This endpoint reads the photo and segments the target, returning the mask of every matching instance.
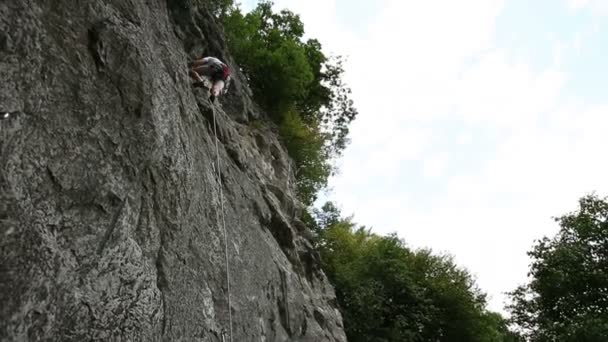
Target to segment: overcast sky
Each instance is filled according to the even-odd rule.
[[[559,229],[551,218],[576,209],[578,198],[593,191],[608,196],[608,0],[356,0],[275,0],[276,9],[287,8],[300,14],[309,37],[320,39],[326,52],[347,56],[346,79],[353,90],[353,97],[360,114],[352,126],[351,143],[340,163],[340,174],[331,180],[331,191],[324,197],[335,201],[346,215],[354,214],[355,220],[381,234],[396,232],[412,247],[429,247],[438,252],[448,252],[475,275],[481,288],[490,295],[490,309],[501,311],[506,298],[503,294],[525,281],[529,261],[526,255],[534,240]],[[243,8],[250,8],[258,1],[246,0]]]

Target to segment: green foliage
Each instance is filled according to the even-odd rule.
[[[521,286],[511,293],[513,303],[510,307],[513,319],[527,334],[531,341],[606,341],[608,331],[608,202],[594,195],[580,198],[578,211],[556,218],[561,228],[556,236],[550,239],[546,237],[539,241],[528,254],[532,257],[530,275],[532,279],[529,284]]]
[[[318,247],[322,257],[323,267],[334,286],[344,320],[348,341],[455,341],[510,342],[519,341],[517,335],[508,330],[505,320],[499,314],[488,312],[485,308],[485,296],[477,289],[471,276],[466,270],[458,268],[450,256],[434,255],[428,250],[411,251],[400,239],[393,235],[383,237],[373,234],[363,227],[358,227],[349,219],[341,219],[339,212],[333,204],[327,204],[317,215],[317,223],[320,228]]]
[[[297,101],[304,98],[308,88],[313,80],[313,73],[312,66],[308,59],[309,53],[306,45],[300,40],[304,32],[303,25],[298,16],[288,11],[283,11],[278,14],[272,12],[272,3],[264,2],[251,12],[244,15],[240,10],[234,8],[224,20],[224,24],[230,48],[232,52],[249,81],[257,102],[274,115],[278,119],[288,111],[294,108]]]
[[[507,320],[497,313],[491,312],[487,312],[481,316],[481,320],[480,323],[485,326],[487,333],[487,341],[517,342],[525,342],[522,336],[509,328],[509,324]]]
[[[304,26],[298,15],[286,10],[276,13],[272,9],[272,2],[261,2],[252,12],[244,14],[238,7],[232,7],[223,18],[224,27],[231,52],[247,78],[253,91],[256,102],[269,112],[274,121],[281,127],[282,136],[299,171],[297,175],[301,197],[306,204],[311,204],[314,199],[314,194],[324,187],[332,170],[332,159],[340,155],[347,143],[348,127],[357,114],[350,96],[350,90],[342,81],[343,63],[341,58],[329,58],[324,55],[321,44],[315,39],[303,40]]]
[[[335,155],[340,155],[341,151],[345,148],[348,142],[349,125],[356,117],[358,113],[351,98],[351,89],[345,85],[341,76],[344,71],[342,58],[336,56],[334,64],[326,64],[325,80],[329,83],[329,102],[323,103],[323,107],[319,119],[330,134],[329,144],[330,152]],[[325,95],[320,95],[319,98],[324,98]]]
[[[280,135],[283,137],[284,143],[297,168],[295,173],[298,191],[303,202],[308,204],[312,204],[316,198],[317,190],[325,186],[328,178],[331,172],[331,167],[327,162],[328,157],[325,152],[323,135],[318,131],[318,127],[313,124],[308,124],[303,121],[296,112],[290,111],[286,113],[280,126]]]
[[[332,226],[338,223],[343,220],[340,211],[336,205],[332,202],[326,202],[319,211],[317,208],[313,209],[313,213],[315,217],[314,224],[311,225],[317,233],[321,233],[323,228]]]

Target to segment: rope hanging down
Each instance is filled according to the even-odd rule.
[[[223,194],[223,188],[221,174],[221,170],[219,152],[217,132],[216,123],[216,118],[215,109],[211,109],[213,110],[213,127],[214,133],[216,154],[217,160],[217,174],[220,198],[221,213],[221,217],[224,236],[225,248],[226,276],[227,287],[228,303],[229,327],[229,341],[232,342],[233,340],[233,328],[231,308],[231,300],[230,277],[228,253],[228,239],[225,221],[225,216]]]

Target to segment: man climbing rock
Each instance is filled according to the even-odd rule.
[[[217,58],[213,57],[203,57],[205,58],[198,59],[191,63],[190,76],[195,80],[194,87],[200,87],[205,85],[203,77],[207,77],[212,84],[210,91],[210,99],[213,103],[216,97],[227,92],[231,79],[230,75],[231,73],[228,66]]]

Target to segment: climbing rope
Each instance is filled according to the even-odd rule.
[[[213,127],[214,133],[216,154],[217,160],[217,174],[220,197],[221,215],[222,224],[224,236],[225,248],[226,276],[227,287],[228,303],[229,327],[229,341],[232,342],[233,332],[233,328],[231,308],[230,274],[229,268],[228,249],[228,239],[226,226],[225,221],[225,216],[223,194],[223,187],[222,183],[220,161],[219,152],[217,131],[216,124],[216,118],[215,109],[213,109]]]

